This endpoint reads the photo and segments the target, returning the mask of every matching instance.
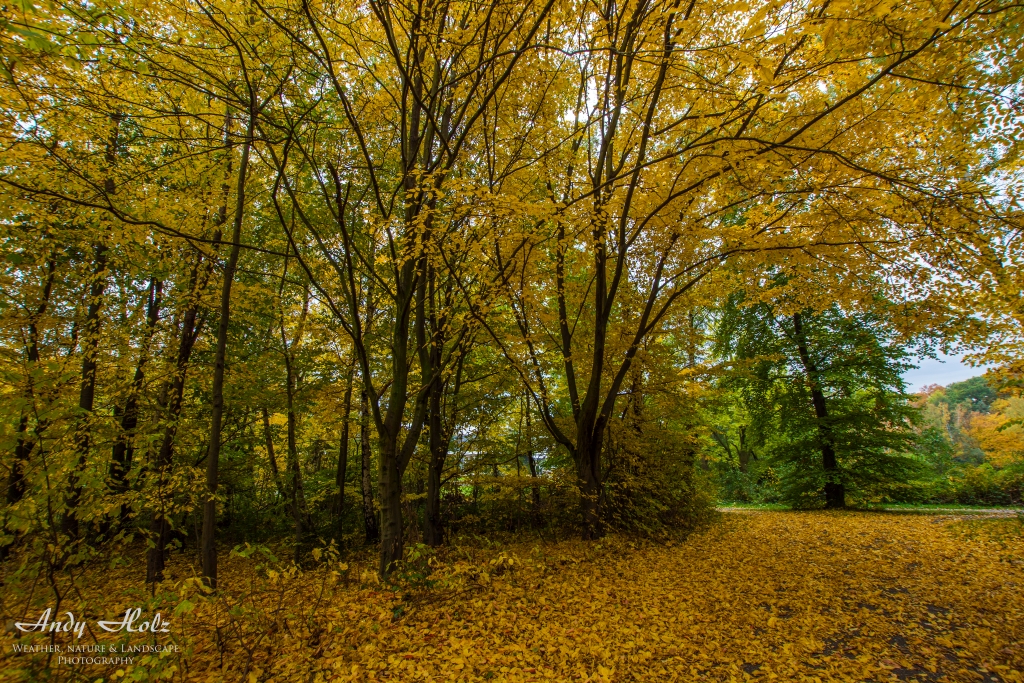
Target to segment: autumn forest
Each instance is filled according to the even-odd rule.
[[[708,2],[704,0],[14,0],[0,9],[0,557],[4,619],[22,625],[46,609],[108,619],[133,606],[171,618],[174,646],[113,667],[16,649],[29,638],[7,627],[0,680],[729,680],[883,680],[930,675],[929,680],[1024,680],[1020,598],[990,603],[950,594],[942,612],[1008,624],[959,651],[957,619],[923,631],[917,636],[827,636],[837,620],[789,617],[835,588],[810,577],[778,605],[773,596],[756,627],[718,620],[650,614],[629,628],[613,619],[641,588],[658,605],[717,591],[733,596],[789,584],[777,537],[823,552],[827,565],[867,571],[851,587],[893,600],[945,593],[926,583],[896,585],[919,565],[964,552],[971,581],[1023,580],[1024,534],[1006,515],[1024,499],[1024,172],[1024,8],[1015,0],[841,0]],[[986,374],[946,386],[910,387],[903,377],[918,361],[962,353]],[[793,643],[767,659],[752,650],[700,660],[741,631],[775,633],[784,619]],[[884,505],[991,508],[998,519],[884,517]],[[704,581],[748,547],[762,582]],[[581,595],[607,601],[600,618],[571,607]],[[893,564],[892,578],[871,574],[870,552]],[[462,622],[462,644],[431,632]],[[515,614],[536,617],[527,637]],[[35,642],[73,643],[57,631]]]

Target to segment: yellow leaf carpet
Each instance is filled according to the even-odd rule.
[[[734,512],[682,543],[657,544],[616,536],[600,542],[519,543],[499,549],[452,549],[432,563],[433,574],[390,587],[376,582],[366,568],[328,561],[326,566],[304,571],[253,570],[251,560],[227,560],[222,594],[215,598],[194,597],[177,615],[172,630],[183,651],[146,660],[147,676],[200,681],[484,681],[889,681],[1023,681],[1024,658],[1024,523],[1018,520],[963,521],[948,517],[847,512]],[[9,680],[27,680],[26,655],[13,655],[7,633],[3,661]],[[105,673],[106,680],[141,678],[140,663]]]

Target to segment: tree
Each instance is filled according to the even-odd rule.
[[[850,311],[834,305],[825,310],[784,313],[765,303],[746,304],[734,296],[725,309],[719,328],[719,353],[735,364],[738,375],[733,381],[743,385],[747,411],[758,415],[765,438],[767,455],[776,464],[785,498],[801,506],[845,507],[848,497],[869,498],[897,490],[919,470],[918,464],[909,454],[914,448],[913,414],[900,373],[908,369],[907,354],[877,311]]]
[[[531,5],[494,1],[455,7],[444,0],[426,5],[374,2],[350,17],[312,11],[307,3],[294,11],[262,5],[262,11],[304,56],[300,76],[313,84],[327,78],[333,107],[311,103],[299,119],[286,110],[266,127],[284,137],[280,152],[272,154],[278,177],[273,196],[287,195],[284,205],[278,204],[284,226],[286,210],[297,215],[302,234],[289,232],[289,239],[307,262],[316,258],[326,269],[305,265],[321,296],[352,339],[379,447],[381,524],[380,574],[387,575],[403,554],[402,478],[414,453],[431,404],[431,388],[441,381],[438,329],[430,329],[438,261],[436,253],[445,242],[452,209],[467,199],[459,189],[460,168],[475,142],[486,109],[505,89],[519,61],[533,46],[554,2]],[[363,271],[376,285],[389,314],[386,349],[390,360],[385,383],[374,379],[361,284]],[[305,142],[318,129],[333,130],[341,146],[349,152],[341,162]],[[352,41],[361,42],[368,54],[358,62],[345,62],[336,56]],[[398,106],[398,117],[367,120],[364,113],[378,111],[383,100]],[[306,186],[314,190],[317,202],[303,201]],[[379,255],[387,265],[374,264]]]

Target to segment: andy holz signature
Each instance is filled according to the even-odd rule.
[[[169,633],[170,622],[164,620],[159,612],[154,615],[152,619],[140,621],[141,608],[128,608],[119,621],[96,621],[97,625],[102,629],[108,632],[118,632],[123,631],[134,632]],[[47,608],[40,616],[36,622],[15,622],[14,626],[22,632],[67,632],[74,633],[76,638],[81,638],[87,625],[85,621],[76,619],[75,615],[71,612],[65,612],[69,620],[51,620],[51,609]]]

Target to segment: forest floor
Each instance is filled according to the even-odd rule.
[[[627,681],[1024,681],[1024,523],[1016,519],[984,519],[876,513],[750,511],[724,514],[710,528],[679,543],[653,543],[612,536],[599,543],[519,541],[499,546],[455,546],[436,556],[415,557],[398,585],[378,585],[367,565],[328,558],[323,566],[301,571],[236,555],[222,559],[220,595],[196,596],[190,568],[179,555],[172,580],[148,601],[135,564],[86,572],[60,609],[79,609],[85,618],[113,618],[135,604],[170,618],[169,634],[122,636],[121,643],[177,645],[181,651],[157,655],[135,654],[132,666],[59,664],[55,654],[13,652],[14,637],[4,633],[0,666],[1,680],[148,680],[313,682],[354,680]],[[20,617],[27,599],[6,591],[4,618]],[[110,634],[99,633],[98,643],[113,644]],[[87,633],[80,642],[96,643]]]

